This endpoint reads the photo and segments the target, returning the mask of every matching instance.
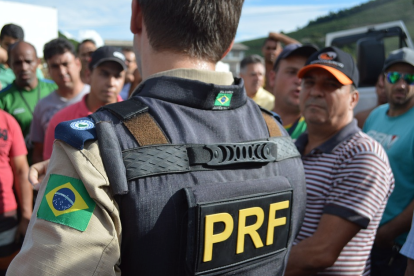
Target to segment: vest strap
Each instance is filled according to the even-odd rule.
[[[133,179],[163,174],[181,173],[193,171],[214,170],[222,166],[232,166],[232,168],[242,168],[254,166],[254,164],[261,165],[265,163],[281,161],[290,158],[300,157],[300,155],[289,136],[277,137],[262,141],[254,141],[241,143],[227,144],[197,145],[158,145],[134,148],[123,152],[123,159],[125,166],[128,181]]]
[[[283,136],[282,132],[274,117],[267,113],[262,111],[262,114],[268,129],[270,137],[278,137]]]

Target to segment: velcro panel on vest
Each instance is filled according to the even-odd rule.
[[[250,166],[255,163],[266,163],[284,160],[290,158],[299,157],[300,155],[289,136],[269,138],[269,141],[255,141],[242,143],[228,144],[198,145],[164,145],[141,147],[129,150],[123,151],[123,159],[126,170],[127,179],[130,180],[138,178],[163,174],[186,172],[193,171],[210,170],[220,166],[226,166],[230,165],[239,166]]]
[[[274,117],[269,114],[262,111],[262,114],[268,129],[270,137],[276,137],[283,136],[282,132],[279,126],[276,122],[274,118]]]
[[[246,261],[250,264],[257,264],[277,254],[285,254],[288,243],[292,212],[292,186],[288,179],[282,176],[276,176],[265,179],[252,179],[234,182],[214,183],[185,188],[189,208],[188,213],[189,218],[187,239],[187,265],[192,275],[226,275],[231,271],[233,275],[247,275],[234,273],[239,268],[245,265]]]
[[[164,133],[158,124],[151,115],[147,112],[146,112],[123,122],[128,129],[141,147],[143,146],[165,144],[170,144]]]

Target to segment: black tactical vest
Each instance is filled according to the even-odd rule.
[[[260,110],[257,105],[246,97],[241,79],[231,86],[222,86],[170,77],[162,77],[147,80],[133,98],[121,103],[106,106],[92,116],[95,121],[102,158],[110,181],[113,194],[119,206],[122,225],[121,270],[124,275],[282,275],[286,266],[288,253],[301,224],[304,213],[306,196],[304,174],[300,156],[290,138],[274,118]],[[270,137],[269,133],[279,133],[274,137]]]

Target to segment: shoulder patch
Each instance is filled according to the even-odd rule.
[[[91,118],[87,117],[77,119],[63,122],[57,125],[55,132],[55,139],[61,140],[75,148],[80,150],[84,148],[84,143],[89,140],[97,140],[97,135],[94,122]]]
[[[51,174],[43,197],[37,213],[37,217],[44,220],[68,226],[81,231],[85,231],[88,225],[96,205],[95,201],[90,197],[81,180],[74,178],[55,174]]]

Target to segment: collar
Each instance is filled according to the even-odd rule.
[[[203,70],[187,69],[175,69],[155,74],[148,78],[142,83],[138,87],[134,92],[132,96],[138,96],[154,98],[165,101],[177,104],[205,110],[224,110],[237,108],[245,104],[247,100],[247,96],[244,89],[244,84],[241,78],[233,78],[231,73],[227,72],[219,72]]]
[[[360,131],[357,125],[357,122],[354,118],[349,124],[344,127],[334,135],[322,144],[312,150],[312,152],[316,150],[323,153],[331,153],[336,147],[338,145],[348,139],[356,133]],[[308,142],[308,131],[307,131],[300,136],[299,136],[295,143],[298,150],[302,156]]]

